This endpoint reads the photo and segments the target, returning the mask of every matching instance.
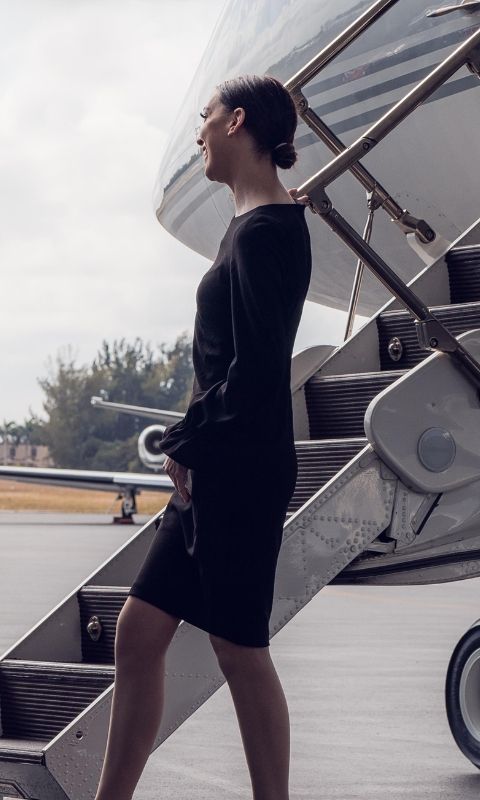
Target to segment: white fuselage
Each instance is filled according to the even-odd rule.
[[[228,187],[205,179],[202,159],[195,141],[195,129],[201,121],[198,115],[215,86],[224,79],[247,73],[272,74],[285,82],[372,3],[347,0],[256,0],[231,0],[225,7],[184,102],[158,175],[155,192],[155,209],[160,223],[184,244],[212,260],[235,208]],[[455,238],[479,216],[480,111],[478,79],[464,67],[396,129],[363,162],[403,208],[426,221],[449,241]],[[346,145],[352,142],[480,25],[480,14],[461,11],[430,19],[424,13],[438,4],[421,0],[401,0],[305,87],[305,93],[314,109]],[[317,216],[307,213],[313,248],[313,267],[308,299],[341,310],[348,306],[356,258]],[[376,213],[371,243],[404,279],[411,279],[423,266],[401,233],[381,208]],[[334,157],[301,120],[295,138],[300,161],[292,170],[278,172],[287,188],[298,186]],[[367,214],[365,191],[349,173],[328,188],[335,206],[359,232],[363,230]],[[369,315],[388,299],[387,291],[369,274],[362,287],[358,311]]]

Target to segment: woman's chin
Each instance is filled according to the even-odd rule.
[[[204,165],[204,171],[205,177],[209,179],[210,180],[216,180],[215,176],[210,164],[209,165],[208,160]]]

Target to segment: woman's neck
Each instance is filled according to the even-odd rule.
[[[257,164],[253,170],[247,168],[237,173],[229,184],[234,196],[236,215],[242,214],[258,206],[273,203],[293,203],[294,201],[280,181],[274,168],[269,164]]]

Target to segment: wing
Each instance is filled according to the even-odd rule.
[[[6,479],[18,481],[83,489],[93,489],[105,491],[118,491],[125,488],[134,488],[152,491],[167,490],[173,491],[174,486],[169,476],[164,473],[160,474],[151,474],[86,470],[0,466],[0,479]]]

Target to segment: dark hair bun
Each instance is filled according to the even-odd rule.
[[[276,165],[283,169],[288,169],[292,167],[297,160],[297,154],[294,146],[292,143],[282,142],[272,149],[272,159]]]
[[[258,153],[270,156],[273,164],[285,169],[291,168],[298,158],[293,143],[298,120],[296,105],[290,93],[278,79],[272,76],[245,75],[225,81],[217,87],[221,103],[230,111],[241,106],[245,111],[244,127],[253,138]]]

